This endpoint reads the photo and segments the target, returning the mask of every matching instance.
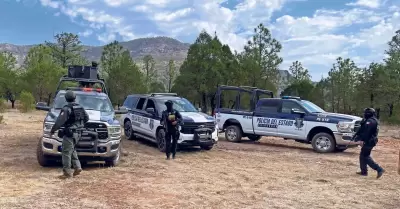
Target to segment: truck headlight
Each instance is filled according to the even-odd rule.
[[[348,133],[353,131],[354,127],[354,123],[352,122],[344,122],[342,121],[337,124],[337,128],[339,132],[344,132]]]
[[[51,130],[54,124],[54,123],[45,122],[43,125],[43,132],[46,133],[50,133]]]
[[[121,127],[117,126],[119,127],[108,127],[108,130],[109,134],[114,134],[112,135],[116,134],[120,134],[121,132]]]

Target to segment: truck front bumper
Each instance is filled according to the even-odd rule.
[[[211,146],[217,143],[218,141],[218,133],[219,131],[217,127],[211,135],[211,139],[207,140],[200,140],[196,139],[195,134],[186,134],[180,133],[180,136],[178,142],[179,145],[202,146]]]
[[[354,144],[353,140],[352,142],[351,140],[354,134],[355,133],[348,133],[334,132],[334,136],[336,141],[336,145],[343,146],[348,146],[349,148],[353,147],[357,147],[359,145]]]
[[[110,158],[116,156],[118,152],[118,149],[120,145],[120,137],[119,139],[106,142],[98,142],[97,148],[96,152],[80,152],[78,149],[77,152],[78,156],[87,157],[106,158]],[[43,136],[42,139],[42,144],[41,144],[43,152],[45,155],[56,156],[61,156],[62,146],[61,148],[62,144],[61,140],[56,140],[56,139]]]

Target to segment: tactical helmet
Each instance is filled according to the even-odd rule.
[[[164,103],[167,107],[169,105],[173,105],[173,102],[170,100],[168,100]]]
[[[76,96],[74,92],[72,91],[67,91],[65,95],[65,98],[67,102],[71,102],[75,101]]]
[[[364,111],[364,117],[367,118],[374,116],[376,112],[374,108],[365,108]]]

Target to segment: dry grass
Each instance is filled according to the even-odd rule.
[[[192,149],[179,152],[175,161],[166,161],[163,154],[149,143],[123,140],[124,155],[120,167],[106,168],[99,164],[88,165],[79,177],[69,180],[60,180],[56,177],[61,174],[61,167],[47,168],[40,167],[36,160],[35,150],[42,126],[43,113],[37,112],[22,114],[17,111],[8,111],[4,116],[5,123],[0,125],[0,208],[169,208],[349,208],[400,208],[400,176],[396,174],[398,154],[400,147],[400,141],[385,136],[373,153],[374,158],[388,171],[380,180],[376,180],[374,171],[369,177],[359,177],[354,174],[358,166],[358,149],[349,150],[343,153],[322,155],[313,152],[309,146],[277,139],[265,138],[258,143],[245,142],[238,144],[221,141],[217,147],[209,152]]]

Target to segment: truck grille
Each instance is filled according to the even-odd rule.
[[[194,134],[194,130],[200,128],[199,126],[204,125],[205,127],[203,128],[210,128],[212,131],[213,133],[215,130],[215,126],[214,122],[207,122],[197,123],[189,122],[191,123],[185,122],[183,126],[182,125],[181,130],[180,132],[184,134]]]
[[[361,120],[357,121],[356,120],[354,127],[354,132],[356,132],[360,129],[361,125]]]
[[[85,124],[85,128],[90,131],[94,131],[98,133],[98,137],[100,140],[109,138],[108,137],[108,131],[107,126],[103,123],[101,123],[89,122]]]
[[[95,153],[98,149],[97,145],[98,143],[95,138],[93,138],[90,136],[82,136],[80,140],[77,144],[75,149],[79,152],[91,152]],[[98,139],[102,140],[103,139],[107,139],[108,137],[108,131],[107,126],[103,123],[89,122],[84,125],[87,130],[96,132],[98,135]]]

